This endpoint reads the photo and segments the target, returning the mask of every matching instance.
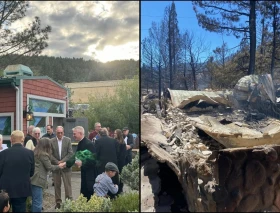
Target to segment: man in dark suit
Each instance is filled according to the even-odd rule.
[[[42,138],[46,137],[50,139],[55,138],[56,137],[56,133],[55,135],[53,131],[53,126],[51,125],[47,125],[46,130],[47,128],[47,133],[42,136]]]
[[[68,161],[73,155],[71,140],[70,138],[64,136],[64,128],[61,126],[57,126],[56,131],[56,137],[51,139],[51,143],[52,151],[51,160],[52,164],[57,165],[64,162]],[[62,201],[61,198],[61,177],[62,179],[64,184],[65,192],[65,198],[72,199],[71,175],[71,169],[69,168],[65,168],[61,170],[52,171],[54,184],[55,194],[56,208],[58,208],[59,210]]]
[[[125,163],[126,165],[130,163],[131,163],[132,159],[132,149],[134,145],[133,138],[132,134],[129,133],[129,129],[128,127],[124,127],[123,130],[123,137],[126,144],[127,153],[126,154],[126,163]]]
[[[118,164],[118,160],[117,158],[118,154],[117,152],[118,148],[118,144],[117,140],[108,136],[108,132],[106,128],[101,128],[99,132],[101,138],[96,140],[95,143],[96,153],[96,157],[98,164],[97,171],[98,169],[98,175],[103,173],[105,168],[105,165],[109,162],[111,162],[117,165]],[[118,174],[113,177],[112,178],[113,183],[119,185],[119,178]],[[116,196],[109,192],[108,194],[112,199]]]
[[[78,142],[78,144],[75,156],[74,156],[66,163],[67,167],[71,167],[74,163],[79,167],[81,168],[81,186],[80,193],[81,193],[89,200],[94,191],[93,190],[93,186],[95,182],[95,178],[97,177],[96,166],[96,161],[92,159],[89,159],[83,162],[83,161],[77,159],[75,162],[75,157],[77,153],[77,152],[87,150],[91,152],[93,154],[95,154],[95,149],[94,144],[90,140],[85,137],[85,132],[83,127],[81,126],[77,126],[71,130],[73,130],[73,135],[74,139]]]
[[[11,137],[11,143],[12,147],[1,152],[0,153],[0,189],[4,189],[8,193],[13,212],[26,212],[26,201],[27,197],[32,195],[31,188],[30,177],[32,177],[34,173],[34,165],[35,167],[34,158],[34,152],[23,147],[24,135],[22,131],[17,130],[12,132]]]

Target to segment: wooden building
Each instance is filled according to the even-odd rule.
[[[35,125],[41,129],[42,134],[46,133],[46,125],[50,124],[55,126],[62,125],[62,120],[66,117],[68,109],[68,89],[46,76],[33,76],[33,72],[26,66],[20,64],[16,65],[9,65],[4,71],[4,76],[0,80],[0,132],[3,136],[4,140],[9,140],[11,132],[14,130],[21,130],[26,134],[28,125]],[[29,111],[33,112],[34,117],[32,121],[27,121],[25,113]]]

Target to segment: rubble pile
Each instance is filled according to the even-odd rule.
[[[227,107],[220,107],[208,111],[187,113],[184,109],[170,107],[167,111],[166,116],[159,119],[153,114],[143,114],[141,120],[141,131],[142,141],[148,149],[149,155],[158,161],[167,163],[177,176],[182,186],[188,205],[189,212],[214,212],[267,211],[280,212],[280,188],[277,183],[280,179],[279,155],[280,151],[279,146],[275,145],[244,148],[227,148],[201,130],[192,125],[192,120],[201,116],[211,116],[216,118],[221,124],[236,123],[242,126],[261,131],[270,125],[271,119],[256,111],[233,110]],[[156,176],[156,172],[147,171],[155,176],[151,181],[157,180],[157,190],[153,190],[158,193],[160,189],[158,188],[160,181]],[[157,195],[155,197],[157,201],[153,201],[156,207],[158,200]]]
[[[160,169],[155,162],[166,163],[176,175],[185,195],[188,211],[193,212],[280,212],[280,145],[280,122],[276,118],[280,118],[280,110],[276,102],[275,91],[270,74],[260,76],[248,76],[240,79],[233,91],[194,91],[168,90],[168,95],[160,103],[154,95],[147,95],[143,102],[143,107],[141,119],[141,145],[145,146],[147,153],[140,157],[147,160],[143,164],[143,176],[146,181],[145,188],[156,179],[158,184],[154,184],[154,197],[145,203],[154,204],[155,210],[159,201],[160,185],[161,180],[158,175]],[[159,111],[159,105],[163,107]],[[149,176],[149,180],[144,177]]]

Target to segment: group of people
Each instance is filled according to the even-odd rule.
[[[61,179],[63,180],[65,191],[65,198],[72,199],[71,174],[71,167],[76,164],[81,170],[81,187],[80,192],[89,200],[94,193],[98,196],[114,198],[114,196],[122,192],[123,184],[119,177],[122,171],[122,168],[132,160],[132,150],[134,143],[133,137],[129,132],[129,128],[118,129],[114,131],[114,136],[110,138],[107,128],[102,128],[99,122],[95,124],[95,128],[89,135],[89,139],[85,135],[85,129],[81,126],[77,126],[72,129],[74,138],[78,143],[77,149],[75,154],[73,153],[71,139],[68,137],[64,136],[64,129],[61,125],[56,127],[55,134],[51,125],[47,125],[47,133],[41,137],[41,132],[40,128],[32,126],[28,126],[28,134],[24,138],[24,132],[17,130],[13,131],[11,135],[11,148],[2,148],[2,137],[0,134],[0,189],[4,190],[0,195],[0,207],[1,205],[1,198],[8,196],[9,200],[8,204],[4,203],[3,212],[11,204],[13,212],[26,212],[26,201],[27,197],[32,196],[32,212],[41,212],[43,201],[43,189],[47,187],[48,172],[52,172],[53,181],[55,192],[55,200],[56,204],[55,208],[60,208],[62,202],[61,197]],[[90,151],[95,158],[84,161],[77,158],[76,154],[81,151]]]

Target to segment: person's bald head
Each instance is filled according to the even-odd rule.
[[[28,134],[31,135],[32,135],[33,129],[36,127],[34,125],[30,125],[28,128]]]
[[[12,144],[19,143],[23,143],[24,139],[24,134],[23,132],[19,130],[16,130],[12,132],[11,137],[11,142]]]

